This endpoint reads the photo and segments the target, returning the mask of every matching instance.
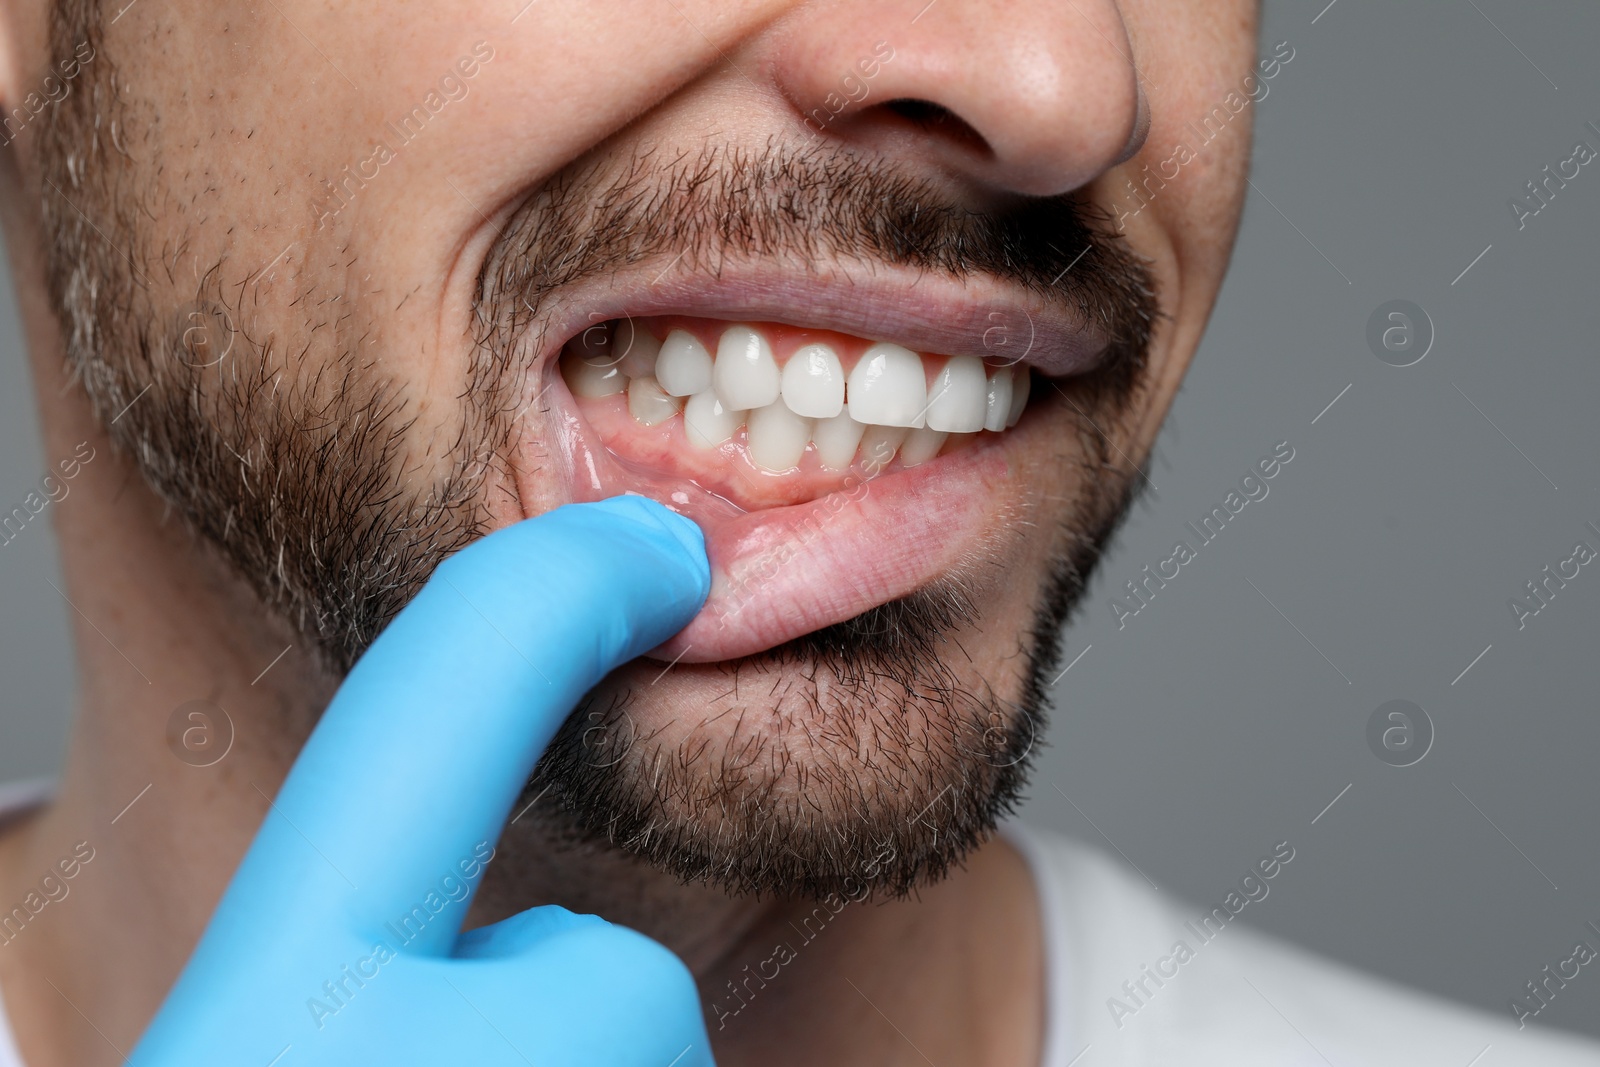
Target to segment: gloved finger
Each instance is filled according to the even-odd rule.
[[[339,691],[293,767],[217,914],[261,927],[282,914],[300,936],[315,940],[319,916],[342,932],[404,928],[409,948],[447,953],[465,915],[471,888],[536,760],[578,700],[612,669],[664,641],[684,626],[706,599],[710,579],[702,535],[693,523],[640,496],[567,506],[496,532],[448,559],[360,660]]]
[[[453,957],[463,959],[509,958],[522,955],[529,948],[564,930],[606,922],[598,916],[574,912],[556,905],[545,905],[531,908],[495,923],[464,932],[457,938],[453,948]]]
[[[697,984],[685,964],[667,948],[634,931],[586,916],[569,916],[573,921],[530,940],[516,953],[482,955],[470,960],[421,960],[423,967],[449,968],[449,981],[526,1056],[527,1062],[552,1067],[714,1067]]]

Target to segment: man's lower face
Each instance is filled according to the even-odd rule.
[[[608,678],[569,719],[528,787],[543,817],[577,839],[604,840],[685,878],[709,880],[735,892],[903,892],[944,871],[985,835],[1016,797],[1036,741],[1059,629],[1128,497],[1133,462],[1118,446],[1150,412],[1147,359],[1157,299],[1146,265],[1082,199],[977,195],[944,178],[794,129],[759,142],[624,134],[565,163],[492,218],[475,208],[450,251],[472,265],[437,261],[390,279],[368,271],[384,226],[369,215],[405,187],[403,167],[355,189],[330,221],[326,188],[301,190],[317,212],[263,218],[269,237],[242,238],[207,183],[172,177],[192,132],[153,101],[113,93],[115,49],[103,52],[39,143],[52,284],[73,362],[102,417],[154,486],[336,668],[345,668],[445,556],[492,528],[564,503],[640,492],[694,518],[705,532],[715,580],[707,608],[673,641]],[[102,36],[94,17],[69,4],[57,13],[56,42]],[[453,307],[440,279],[470,268],[470,300]],[[238,247],[285,249],[241,262]]]
[[[713,878],[736,890],[857,895],[867,887],[906,892],[972,848],[1016,795],[1042,724],[1043,673],[1055,656],[1057,631],[1121,501],[1083,417],[1116,418],[1118,404],[1075,383],[1040,376],[1035,398],[1030,364],[928,351],[830,329],[815,302],[797,300],[787,314],[804,323],[770,321],[771,308],[741,320],[671,312],[609,319],[568,342],[558,360],[563,386],[548,387],[559,447],[529,435],[576,500],[638,491],[694,517],[705,531],[715,579],[707,608],[671,642],[609,679],[565,726],[530,787],[571,828],[608,839],[686,878]]]

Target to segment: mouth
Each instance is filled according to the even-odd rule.
[[[969,299],[946,303],[942,320],[899,302],[901,313],[874,316],[859,292],[838,303],[729,300],[712,309],[656,289],[646,313],[593,312],[546,363],[544,390],[568,500],[584,501],[637,492],[695,520],[704,532],[714,580],[707,604],[683,631],[649,655],[667,663],[716,663],[758,653],[915,592],[962,568],[1008,526],[1005,519],[1027,495],[1021,477],[1031,437],[1049,430],[1050,378],[1088,373],[1101,365],[1108,346],[1101,329],[1013,303],[991,311]],[[807,315],[777,308],[809,307]]]

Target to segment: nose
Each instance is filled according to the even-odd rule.
[[[1025,195],[1057,195],[1080,187],[1138,150],[1148,123],[1130,41],[1116,0],[839,0],[799,7],[775,36],[771,63],[776,82],[813,135],[862,144],[889,155],[911,156],[985,186]]]

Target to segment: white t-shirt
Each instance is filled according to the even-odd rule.
[[[1504,1018],[1479,1012],[1344,967],[1259,932],[1215,919],[1210,927],[1203,924],[1206,909],[1177,902],[1100,854],[1053,834],[1011,823],[1004,833],[1025,854],[1036,876],[1046,948],[1049,1014],[1042,1067],[1578,1067],[1600,1067],[1600,1044],[1531,1023],[1519,1031],[1508,1009]]]
[[[1046,947],[1048,1014],[1041,1067],[1382,1067],[1436,1064],[1460,1067],[1600,1067],[1600,1043],[1528,1029],[1357,973],[1249,929],[1225,929],[1203,944],[1190,930],[1201,909],[1184,908],[1098,854],[1059,836],[1011,823],[1003,831],[1026,857],[1035,876]],[[33,781],[0,785],[0,821],[47,798],[51,782]],[[0,1067],[24,1067],[4,1007],[0,1002]],[[1177,940],[1198,946],[1171,978],[1150,977],[1148,969],[1170,960]]]

